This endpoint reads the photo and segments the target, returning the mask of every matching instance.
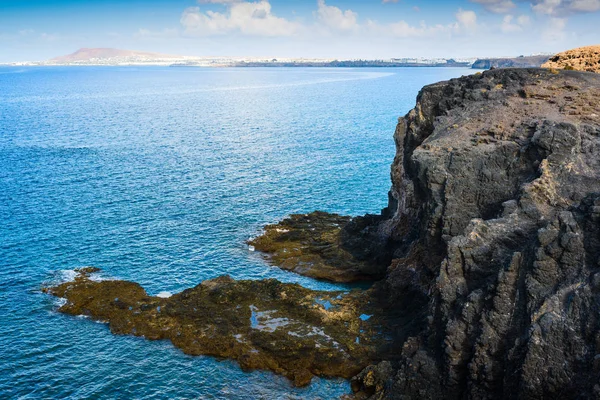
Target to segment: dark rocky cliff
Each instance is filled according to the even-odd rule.
[[[352,382],[364,397],[413,399],[600,398],[600,87],[599,74],[533,69],[508,69],[490,71],[425,87],[418,96],[417,106],[399,121],[395,135],[397,150],[391,173],[393,183],[388,211],[390,218],[379,226],[380,235],[390,237],[394,243],[393,260],[382,288],[391,310],[410,308],[420,321],[407,333],[398,328],[398,338],[406,338],[400,354],[388,354],[389,361],[367,368]]]

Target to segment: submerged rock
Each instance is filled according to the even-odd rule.
[[[90,266],[86,267],[84,267],[75,269],[75,273],[76,272],[81,275],[88,276],[94,273],[96,273],[100,272],[100,269],[96,267]]]
[[[268,255],[268,260],[278,267],[309,277],[336,282],[349,282],[380,279],[384,277],[387,266],[390,260],[386,250],[387,238],[376,231],[371,231],[371,227],[376,226],[372,220],[380,221],[378,216],[370,216],[354,218],[317,211],[309,214],[295,214],[276,224],[266,226],[262,235],[248,242],[253,248]]]
[[[377,316],[364,320],[361,315],[376,313],[366,292],[356,291],[347,293],[311,291],[296,284],[285,284],[272,279],[259,281],[235,281],[227,276],[205,281],[199,285],[167,298],[148,295],[138,283],[125,281],[91,281],[85,269],[73,281],[43,290],[48,293],[67,300],[58,310],[64,314],[88,316],[96,320],[107,322],[112,333],[142,336],[150,340],[168,339],[188,355],[208,355],[236,360],[244,370],[264,369],[286,376],[298,386],[307,385],[313,376],[350,378],[372,362],[381,358],[377,355],[385,338]]]

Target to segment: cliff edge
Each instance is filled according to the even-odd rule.
[[[526,68],[539,67],[551,57],[547,55],[539,55],[537,56],[523,56],[511,58],[500,58],[478,59],[473,63],[472,68],[475,69],[508,68]]]
[[[398,327],[398,338],[407,337],[399,354],[388,354],[388,361],[366,368],[352,384],[361,397],[411,399],[437,398],[441,399],[596,398],[600,395],[600,90],[600,75],[588,73],[537,69],[494,70],[428,86],[420,92],[416,107],[399,121],[395,134],[397,150],[391,173],[393,183],[388,211],[392,216],[378,226],[381,235],[388,235],[394,243],[393,260],[381,289],[391,310],[404,308],[407,303],[421,319],[408,333]]]

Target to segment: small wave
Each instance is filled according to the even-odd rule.
[[[77,277],[78,273],[73,269],[69,270],[62,270],[58,271],[58,277],[57,275],[58,284],[72,281]]]
[[[70,269],[60,270],[56,271],[51,277],[42,283],[41,287],[52,287],[60,285],[64,283],[71,282],[79,275],[78,268]],[[97,282],[104,281],[109,279],[103,276],[99,272],[95,272],[88,275],[88,279]],[[85,266],[81,268],[89,267]],[[64,304],[60,304],[60,306]]]
[[[172,295],[172,293],[167,291],[160,291],[156,296],[156,297],[163,298],[170,298]]]
[[[54,303],[57,307],[61,307],[67,303],[67,299],[65,298],[56,297]]]

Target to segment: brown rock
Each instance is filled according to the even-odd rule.
[[[362,314],[373,314],[377,311],[371,306],[368,291],[326,292],[312,291],[295,284],[286,284],[273,279],[258,281],[236,281],[226,276],[206,281],[197,286],[167,298],[149,296],[138,283],[123,281],[92,281],[84,270],[71,282],[43,289],[47,293],[67,300],[59,309],[62,313],[87,316],[95,320],[107,322],[112,333],[142,336],[150,340],[168,339],[188,355],[208,355],[236,360],[244,370],[260,369],[269,370],[287,377],[297,386],[307,386],[314,376],[351,378],[371,363],[381,359],[377,354],[383,333],[377,314],[368,319]]]
[[[377,242],[377,232],[369,232],[369,228],[373,225],[370,220],[379,218],[371,216],[353,218],[319,211],[308,214],[294,214],[276,224],[266,226],[262,235],[249,241],[249,245],[266,254],[269,261],[276,266],[302,275],[318,279],[344,283],[365,280],[374,280],[383,278],[389,261],[385,253],[385,240]]]
[[[582,47],[566,51],[558,54],[550,58],[550,60],[542,65],[542,68],[566,69],[600,73],[600,45],[592,46]]]

